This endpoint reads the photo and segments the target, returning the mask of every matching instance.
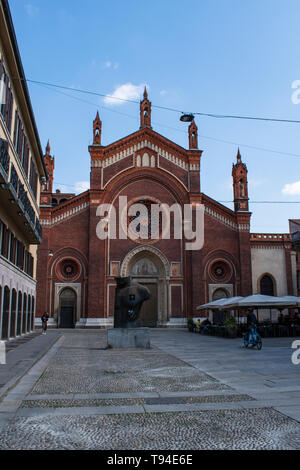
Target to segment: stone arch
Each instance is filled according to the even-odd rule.
[[[265,293],[260,291],[262,291],[262,287],[261,283],[264,278],[268,278],[271,282],[272,280],[272,289],[273,293],[269,293],[265,295],[272,295],[277,296],[277,285],[276,280],[272,274],[268,272],[264,272],[266,273],[261,274],[258,279],[257,282],[257,290],[260,294],[264,293],[263,294]]]
[[[76,312],[77,296],[77,292],[71,286],[67,286],[60,289],[59,295],[59,307],[58,326],[62,328],[74,328],[76,323]]]
[[[128,269],[130,265],[131,260],[135,257],[140,253],[144,255],[149,254],[149,253],[158,257],[162,264],[165,270],[165,275],[168,279],[170,276],[170,264],[164,254],[158,249],[152,246],[142,245],[143,246],[136,247],[129,252],[125,257],[122,263],[120,270],[120,275],[125,278],[128,274]]]

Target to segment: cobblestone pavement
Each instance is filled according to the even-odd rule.
[[[173,344],[190,343],[192,336],[188,336],[185,331],[153,331],[152,350],[118,350],[106,349],[106,331],[63,331],[62,336],[51,349],[7,395],[0,404],[0,449],[108,449],[112,450],[141,449],[162,450],[205,449],[300,449],[300,423],[280,412],[266,402],[231,385],[229,380],[223,381],[211,375],[204,360],[202,369],[191,364],[190,356],[191,350],[187,347],[186,361],[182,356],[182,349],[173,350]],[[234,343],[227,341],[222,347],[231,351]]]
[[[140,414],[129,414],[105,416],[50,416],[43,420],[39,416],[28,418],[17,418],[1,435],[1,449],[99,449],[114,450],[140,449],[181,450],[212,449],[293,449],[293,444],[300,445],[299,438],[297,443],[294,434],[296,425],[289,419],[271,409],[258,410],[223,410],[193,413],[189,412]]]

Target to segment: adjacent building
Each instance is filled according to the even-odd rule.
[[[37,247],[41,242],[42,232],[39,220],[40,183],[47,180],[47,174],[29,94],[10,12],[7,0],[0,0],[0,336],[3,341],[33,331],[36,300],[36,283]]]
[[[41,223],[43,227],[43,240],[38,257],[37,316],[49,311],[51,325],[55,327],[107,327],[113,323],[115,283],[115,276],[130,276],[150,289],[152,296],[142,307],[141,318],[143,326],[179,326],[185,324],[186,317],[197,315],[196,307],[211,300],[238,295],[246,296],[256,292],[278,295],[294,294],[296,286],[295,256],[289,234],[251,234],[247,174],[247,168],[238,150],[232,170],[234,210],[229,209],[202,192],[200,186],[200,164],[203,152],[198,147],[198,130],[194,121],[189,125],[187,150],[153,130],[151,122],[151,106],[146,88],[140,106],[140,127],[136,132],[106,146],[102,146],[102,123],[98,112],[93,123],[93,142],[90,146],[90,190],[78,195],[53,192],[54,159],[48,143],[44,159],[50,179],[41,191]],[[101,239],[98,232],[102,204],[107,204],[118,216],[116,232],[137,219],[129,210],[134,204],[142,204],[147,213],[138,219],[137,229],[149,233],[152,224],[151,205],[181,206],[183,215],[185,205],[191,206],[194,214],[200,206],[204,211],[203,227],[204,243],[198,250],[187,250],[185,233],[181,239],[174,236],[167,240],[163,235],[163,227],[158,220],[156,238],[134,237],[130,232],[124,237]],[[121,207],[121,201],[126,199],[127,207]],[[174,235],[174,224],[170,230]]]

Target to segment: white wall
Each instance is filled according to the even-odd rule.
[[[251,250],[252,272],[252,278],[253,294],[259,293],[258,284],[258,280],[264,273],[268,273],[272,275],[276,282],[275,295],[280,296],[288,295],[287,289],[286,270],[285,252],[284,248],[278,247],[269,247],[252,247]]]

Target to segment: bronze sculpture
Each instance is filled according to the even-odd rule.
[[[132,277],[115,277],[116,283],[117,283],[115,297],[114,322],[114,328],[135,328],[140,326],[139,317],[140,312],[143,302],[149,299],[151,295],[148,288],[132,280]]]

